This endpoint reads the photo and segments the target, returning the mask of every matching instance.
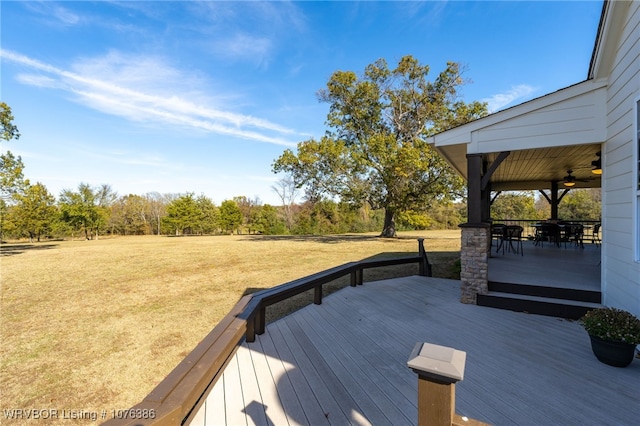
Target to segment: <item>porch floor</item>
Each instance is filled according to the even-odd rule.
[[[413,276],[369,283],[356,287],[348,287],[325,298],[322,305],[311,305],[268,325],[267,332],[252,343],[243,343],[192,424],[226,425],[253,424],[287,425],[354,424],[394,425],[417,424],[417,376],[407,366],[408,357],[417,342],[428,342],[467,351],[465,378],[457,384],[456,410],[459,414],[497,425],[586,425],[635,425],[640,417],[640,359],[635,359],[629,367],[622,369],[601,364],[591,352],[589,338],[577,322],[459,303],[460,281]],[[525,250],[525,259],[532,256]]]
[[[496,253],[494,243],[489,261],[489,281],[514,284],[525,284],[586,290],[601,291],[601,248],[592,243],[585,243],[583,249],[567,242],[566,248],[563,242],[560,248],[551,243],[545,242],[543,246],[535,246],[533,241],[523,241],[523,255],[512,252]]]

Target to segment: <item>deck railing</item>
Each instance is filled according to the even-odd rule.
[[[431,268],[424,247],[424,239],[418,239],[418,255],[381,259],[373,259],[347,263],[312,275],[242,297],[232,309],[174,370],[145,397],[142,402],[128,410],[119,410],[119,418],[108,421],[105,425],[180,425],[189,424],[198,411],[212,388],[222,375],[227,364],[231,360],[242,341],[253,342],[256,334],[264,334],[266,326],[266,308],[273,304],[310,290],[314,289],[314,304],[322,304],[322,285],[347,275],[351,276],[350,286],[362,285],[365,269],[405,264],[418,263],[420,275],[431,276]]]

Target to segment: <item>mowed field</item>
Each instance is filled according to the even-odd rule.
[[[398,239],[381,239],[372,234],[307,237],[239,236],[171,237],[116,237],[90,241],[61,241],[34,243],[3,244],[0,249],[1,298],[0,307],[0,425],[9,423],[4,410],[17,409],[95,411],[125,409],[137,403],[181,361],[243,295],[346,263],[376,256],[394,256],[418,252],[416,238],[422,237],[436,276],[455,278],[452,266],[459,257],[460,231],[401,232]],[[417,273],[416,265],[365,271],[365,281]],[[272,319],[310,301],[311,296],[284,303],[268,312]],[[348,277],[332,285],[334,290],[348,284]]]

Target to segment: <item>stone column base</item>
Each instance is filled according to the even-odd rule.
[[[485,223],[477,224],[466,224],[460,225],[462,230],[461,243],[461,303],[476,304],[477,300],[477,294],[488,294],[488,260],[490,247],[488,244],[490,237],[490,225]]]

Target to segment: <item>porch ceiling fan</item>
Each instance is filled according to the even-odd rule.
[[[575,186],[576,182],[576,180],[575,176],[572,175],[573,170],[570,169],[566,171],[568,174],[563,178],[564,184],[564,186],[568,187],[572,187]]]
[[[567,175],[563,178],[563,182],[564,186],[568,187],[572,187],[575,186],[576,182],[588,182],[593,179],[577,179],[573,174],[572,176],[573,171],[572,169],[568,169],[567,171]]]

